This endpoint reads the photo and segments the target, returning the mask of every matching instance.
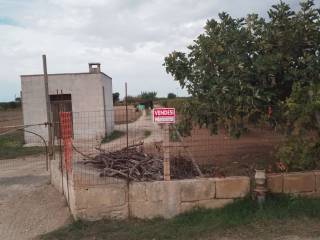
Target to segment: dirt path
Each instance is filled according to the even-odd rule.
[[[33,239],[37,236],[56,229],[70,220],[70,216],[68,208],[62,195],[49,184],[49,174],[45,170],[45,165],[43,160],[38,158],[43,158],[43,156],[38,157],[29,157],[24,159],[4,160],[0,160],[0,235],[1,240],[16,240]]]
[[[137,143],[141,141],[145,143],[149,143],[162,141],[163,137],[163,132],[160,127],[152,122],[152,117],[145,114],[144,113],[141,117],[134,122],[128,124],[128,139],[129,145]],[[116,150],[122,148],[126,145],[126,135],[123,136],[108,143],[103,144],[101,147],[106,150]],[[119,124],[115,126],[115,130],[126,132],[126,124]]]

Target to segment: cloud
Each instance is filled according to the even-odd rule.
[[[187,45],[199,34],[208,18],[217,18],[218,12],[227,11],[233,16],[240,17],[252,12],[256,12],[266,16],[266,12],[277,0],[266,0],[262,1],[250,0],[237,1],[225,0],[120,0],[30,0],[26,1],[16,0],[0,0],[0,63],[0,101],[11,100],[20,90],[20,82],[19,75],[23,74],[42,73],[41,54],[47,54],[49,73],[64,72],[82,72],[87,71],[87,62],[101,62],[103,71],[113,77],[114,91],[119,91],[123,97],[124,82],[128,82],[130,94],[134,95],[147,90],[157,91],[159,96],[164,96],[169,92],[179,93],[179,95],[186,94],[170,76],[166,74],[162,65],[164,57],[174,49],[185,50]],[[289,4],[294,8],[299,4],[297,0],[289,0]]]

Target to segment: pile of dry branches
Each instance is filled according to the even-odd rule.
[[[162,174],[163,168],[163,161],[160,157],[149,154],[145,154],[143,151],[143,143],[139,143],[113,152],[108,152],[102,149],[98,149],[100,153],[94,157],[89,159],[90,160],[85,160],[84,164],[91,164],[95,167],[101,169],[102,172],[100,174],[101,177],[117,177],[131,180],[135,181],[162,180],[164,175]]]

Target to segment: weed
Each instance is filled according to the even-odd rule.
[[[101,141],[101,143],[107,143],[114,140],[119,138],[125,135],[125,132],[116,130],[114,130],[110,135],[106,135]]]
[[[45,147],[40,146],[32,147],[23,147],[24,143],[24,141],[23,132],[18,131],[20,132],[14,132],[9,134],[1,135],[0,136],[0,160],[3,159],[10,159],[19,157],[24,156],[37,154],[42,153],[45,151]]]

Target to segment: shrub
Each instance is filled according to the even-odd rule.
[[[311,139],[303,138],[295,136],[290,136],[288,140],[278,147],[276,155],[280,162],[286,165],[286,170],[291,171],[295,171],[310,170],[317,169],[320,165],[320,141],[315,141]]]

